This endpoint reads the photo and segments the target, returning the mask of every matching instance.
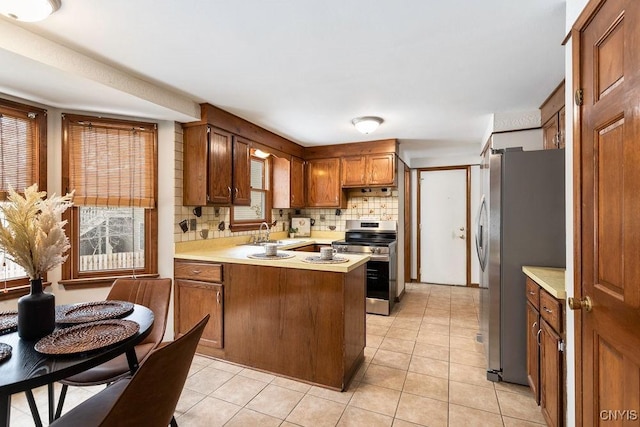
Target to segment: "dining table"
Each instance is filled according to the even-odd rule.
[[[134,347],[143,340],[151,331],[154,319],[153,312],[145,306],[134,304],[132,310],[119,319],[136,322],[139,326],[137,332],[115,343],[88,351],[73,352],[69,354],[51,354],[38,351],[37,346],[38,340],[25,340],[20,338],[17,331],[10,332],[0,335],[0,343],[11,345],[11,355],[0,362],[0,427],[8,427],[10,422],[11,396],[16,393],[25,392],[29,395],[31,390],[45,385],[49,385],[49,417],[51,418],[53,384],[58,381],[80,373],[110,360],[122,354],[126,354],[131,372],[135,372],[138,363]],[[31,408],[34,418],[38,418],[37,409]],[[63,326],[57,325],[53,333],[60,331]],[[36,425],[41,425],[40,419],[33,419]]]

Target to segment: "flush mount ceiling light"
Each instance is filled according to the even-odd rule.
[[[26,22],[34,22],[43,20],[60,8],[61,4],[61,0],[2,0],[0,3],[0,14],[4,15],[13,19]]]
[[[360,117],[352,119],[352,123],[358,131],[364,134],[368,134],[371,133],[377,129],[379,125],[383,122],[383,118],[372,116],[366,116],[364,117]]]
[[[255,149],[252,154],[257,157],[263,159],[269,158],[270,154],[271,153],[265,152],[259,149]]]

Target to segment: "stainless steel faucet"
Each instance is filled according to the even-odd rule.
[[[259,231],[259,236],[260,234],[259,240],[263,242],[266,242],[270,240],[270,228],[268,223],[267,222],[263,222],[260,224]],[[264,225],[265,227],[266,235],[266,239],[262,238],[262,229]]]

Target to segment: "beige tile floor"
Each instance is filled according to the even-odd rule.
[[[406,293],[401,303],[397,304],[391,316],[367,315],[367,344],[364,363],[347,391],[340,393],[196,355],[176,412],[177,422],[182,427],[211,426],[394,426],[398,427],[419,426],[495,426],[512,427],[539,426],[544,420],[528,388],[504,383],[493,383],[485,379],[485,359],[481,346],[474,341],[478,329],[479,289],[417,284],[408,284]],[[15,395],[12,401],[12,426],[33,426],[23,395]],[[101,388],[70,388],[67,410]],[[46,390],[40,389],[35,392],[42,413],[46,414]]]

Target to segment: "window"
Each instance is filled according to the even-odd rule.
[[[74,205],[67,217],[70,241],[72,246],[69,257],[63,268],[63,285],[112,281],[116,277],[157,273],[157,250],[156,239],[151,236],[157,236],[157,130],[155,124],[106,119],[86,116],[64,115],[63,120],[63,181],[66,191],[75,190]]]
[[[251,204],[248,206],[233,206],[231,210],[231,227],[235,230],[240,230],[257,229],[262,222],[270,222],[271,218],[270,205],[269,178],[269,163],[268,159],[262,159],[252,155],[250,163],[250,176],[251,194],[250,192]]]
[[[0,203],[4,203],[7,197],[9,185],[19,191],[37,182],[40,190],[46,190],[46,111],[41,109],[6,100],[0,99]],[[21,267],[5,258],[4,254],[0,251],[0,271],[1,289],[12,288],[28,284],[28,277]],[[4,220],[0,211],[0,221]],[[6,294],[14,298],[16,294]]]

